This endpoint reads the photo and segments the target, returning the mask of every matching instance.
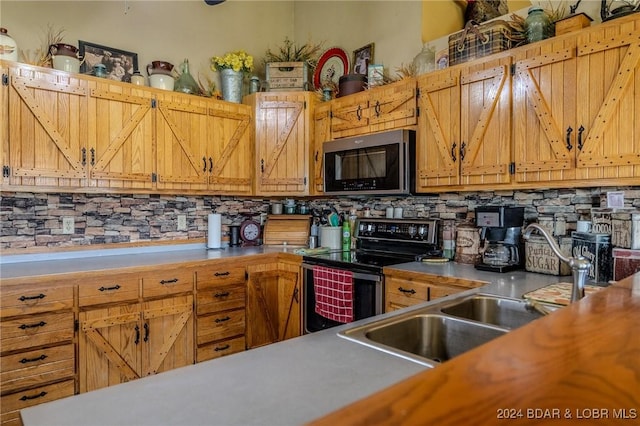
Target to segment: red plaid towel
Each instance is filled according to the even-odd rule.
[[[353,294],[353,277],[352,272],[319,266],[314,266],[313,270],[315,299],[315,312],[324,317],[342,323],[348,323],[354,320]]]

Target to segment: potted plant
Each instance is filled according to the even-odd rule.
[[[211,58],[211,66],[212,70],[220,72],[222,98],[227,101],[239,103],[242,101],[242,87],[244,76],[253,70],[253,57],[243,50],[238,50],[226,53],[224,56],[215,56]]]
[[[310,42],[301,45],[297,45],[285,37],[283,45],[274,51],[267,49],[264,60],[266,67],[266,77],[270,90],[305,90],[309,88],[311,84],[310,76],[315,68],[321,52],[322,44],[317,44]]]

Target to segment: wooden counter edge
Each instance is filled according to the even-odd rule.
[[[378,425],[383,424],[406,425],[483,425],[501,423],[516,424],[570,424],[578,422],[607,425],[640,423],[640,341],[638,329],[640,322],[640,272],[580,301],[509,333],[435,368],[425,371],[314,421],[309,425]]]

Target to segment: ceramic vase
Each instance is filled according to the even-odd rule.
[[[221,89],[223,99],[230,102],[241,103],[242,99],[243,72],[239,71],[235,71],[232,69],[220,69]]]

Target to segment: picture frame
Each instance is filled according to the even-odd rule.
[[[384,84],[384,66],[381,64],[368,64],[368,72],[367,77],[368,87],[380,86]]]
[[[101,63],[106,66],[107,78],[115,81],[130,82],[134,71],[138,71],[138,57],[137,53],[130,52],[119,49],[101,45],[81,40],[79,40],[79,51],[82,62],[80,69],[80,73],[91,74],[95,65]]]
[[[352,73],[358,74],[362,74],[367,75],[368,71],[368,65],[374,63],[374,43],[370,43],[362,47],[353,51],[353,66]]]

